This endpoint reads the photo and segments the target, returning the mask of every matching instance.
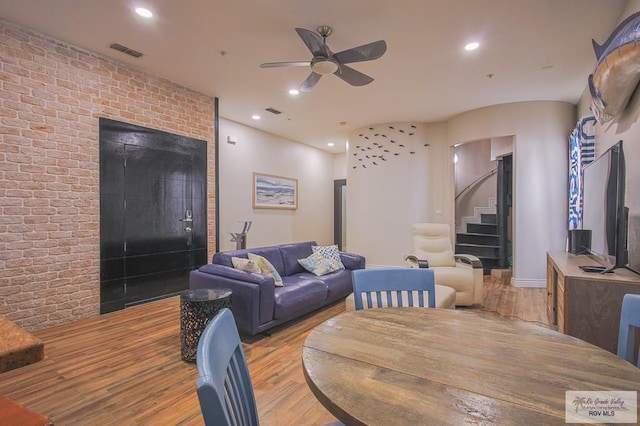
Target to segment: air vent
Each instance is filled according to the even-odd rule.
[[[134,57],[138,58],[142,56],[143,56],[143,54],[139,52],[122,45],[117,43],[112,43],[109,47],[113,49],[121,52]]]
[[[282,112],[270,107],[265,109],[267,110],[266,111],[270,112],[276,115],[281,114]]]

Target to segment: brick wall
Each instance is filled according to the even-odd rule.
[[[114,60],[77,48],[0,19],[0,314],[31,331],[94,316],[99,314],[99,138],[98,117],[105,117],[208,141],[209,253],[215,249],[214,99]]]

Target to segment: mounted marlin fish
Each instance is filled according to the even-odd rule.
[[[624,20],[612,33],[603,45],[598,45],[596,41],[592,40],[594,51],[598,62],[594,71],[589,77],[589,87],[593,102],[593,111],[599,122],[606,122],[611,120],[625,109],[631,96],[640,81],[640,12],[637,12]]]

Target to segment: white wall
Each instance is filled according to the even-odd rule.
[[[595,128],[596,134],[596,155],[600,155],[619,140],[623,140],[623,146],[626,164],[626,182],[625,203],[630,212],[628,241],[630,265],[635,269],[640,271],[640,187],[638,183],[640,179],[640,126],[638,122],[640,115],[640,94],[637,89],[627,107],[620,115],[609,122],[596,124]],[[586,89],[578,106],[578,117],[593,115],[589,110],[591,97]],[[640,0],[631,0],[619,21],[640,10]],[[597,40],[601,43],[605,40]],[[596,63],[594,58],[594,68]]]
[[[446,126],[442,124],[404,123],[385,123],[365,127],[350,133],[347,160],[347,179],[348,183],[347,200],[348,209],[347,228],[347,244],[350,251],[364,255],[368,265],[400,266],[404,264],[403,257],[411,252],[411,225],[416,222],[444,222],[453,226],[453,154],[446,141]]]
[[[338,154],[333,154],[333,179],[336,180],[342,179],[346,179],[347,175],[346,173],[347,169],[347,153],[342,153]]]
[[[575,124],[575,106],[569,103],[540,101],[498,105],[463,113],[448,122],[449,142],[453,144],[469,140],[514,135],[513,163],[514,175],[513,223],[513,285],[544,287],[546,270],[546,251],[561,251],[565,249],[567,230],[568,137]]]
[[[228,250],[235,249],[235,243],[230,242],[230,232],[241,232],[243,221],[254,221],[247,239],[247,247],[256,247],[276,244],[309,240],[314,240],[321,244],[331,244],[333,240],[333,185],[334,173],[333,166],[334,158],[332,154],[309,146],[292,141],[225,119],[220,119],[219,178],[220,250]],[[252,209],[253,171],[298,179],[298,210]],[[227,136],[235,137],[239,141],[234,145],[227,143]]]
[[[536,101],[498,105],[463,113],[446,123],[396,123],[375,125],[356,130],[350,135],[347,162],[349,216],[347,229],[349,250],[366,255],[368,265],[402,265],[404,256],[411,251],[410,229],[412,223],[421,221],[447,223],[454,229],[454,213],[453,146],[461,142],[486,138],[513,136],[514,168],[514,239],[513,243],[514,263],[512,284],[519,286],[545,287],[546,274],[546,251],[565,250],[567,230],[568,135],[575,124],[575,106],[569,103]],[[379,150],[374,143],[392,146],[382,136],[390,126],[407,131],[407,127],[414,125],[414,137],[403,137],[404,147],[417,153],[412,155],[402,154],[386,162],[377,161],[377,167],[361,156]],[[361,152],[362,147],[372,147]]]
[[[505,137],[501,137],[491,138],[491,160],[496,160],[500,157],[514,153],[513,152],[513,136],[507,136]]]

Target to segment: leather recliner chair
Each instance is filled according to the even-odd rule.
[[[466,306],[483,303],[483,266],[481,262],[476,256],[465,254],[454,254],[452,247],[449,224],[437,223],[416,223],[412,227],[413,253],[404,258],[410,267],[427,267],[434,270],[436,284],[453,288],[456,292],[456,298],[455,305],[460,306]]]

